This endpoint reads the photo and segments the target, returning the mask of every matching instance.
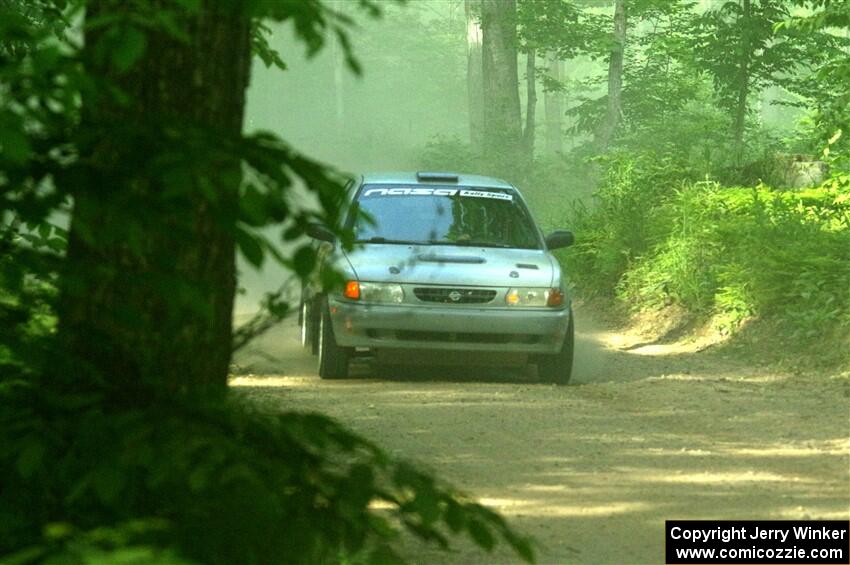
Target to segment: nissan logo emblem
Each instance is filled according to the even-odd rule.
[[[457,290],[453,290],[448,295],[449,299],[453,301],[453,302],[457,302],[462,298],[462,294],[458,291]]]

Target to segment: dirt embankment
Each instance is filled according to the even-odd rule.
[[[663,563],[664,519],[741,519],[848,518],[850,511],[850,394],[847,376],[813,374],[791,375],[747,364],[704,344],[652,343],[610,330],[579,309],[576,371],[573,385],[561,388],[533,382],[534,371],[465,368],[450,371],[414,368],[374,378],[367,366],[358,367],[349,381],[323,382],[315,374],[314,360],[297,346],[296,329],[290,324],[262,338],[237,360],[249,374],[233,378],[235,388],[273,409],[315,409],[330,414],[400,456],[418,460],[450,482],[506,515],[516,527],[540,541],[540,563]],[[408,541],[404,548],[412,563],[484,563],[517,561],[507,552],[485,555],[463,541],[449,554]]]

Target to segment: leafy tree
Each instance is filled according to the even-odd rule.
[[[811,69],[824,62],[829,52],[834,50],[836,39],[824,33],[804,33],[787,28],[782,31],[780,24],[790,18],[789,2],[782,0],[734,0],[723,3],[719,8],[706,12],[700,19],[695,50],[698,64],[713,80],[719,106],[732,116],[729,132],[736,161],[740,164],[744,156],[746,119],[750,110],[752,95],[770,85],[784,86],[792,83],[794,73],[805,67]]]
[[[692,46],[696,16],[693,4],[666,0],[642,0],[628,3],[629,35],[628,48],[623,51],[622,71],[613,75],[609,72],[589,80],[586,92],[575,97],[580,102],[568,110],[569,115],[576,117],[576,131],[595,135],[594,153],[603,147],[682,152],[688,148],[679,143],[685,130],[701,131],[690,147],[717,142],[714,138],[703,144],[706,129],[710,132],[717,128],[705,126],[705,111],[710,102],[705,95],[704,82],[695,71]],[[597,29],[597,40],[584,40],[578,51],[606,62],[610,72],[611,49],[619,50],[619,44],[607,30],[614,22],[609,18],[600,18],[588,27],[588,38],[592,29]],[[614,86],[613,97],[609,95],[609,86]],[[612,119],[616,121],[616,126],[610,131]],[[613,105],[620,110],[611,114]]]
[[[598,57],[605,57],[609,46],[606,31],[610,19],[600,15],[577,3],[569,0],[561,0],[542,2],[530,0],[521,0],[517,6],[518,36],[524,49],[535,49],[539,54],[550,53],[559,60],[566,61],[573,59],[582,54],[588,54]]]
[[[322,416],[291,414],[270,417],[226,395],[237,248],[255,266],[270,255],[306,278],[316,261],[309,246],[283,257],[258,229],[280,223],[285,241],[300,237],[309,221],[322,221],[336,230],[344,246],[351,237],[338,228],[343,177],[301,155],[268,132],[246,136],[241,130],[252,48],[266,64],[284,66],[268,42],[264,22],[291,22],[310,53],[321,48],[328,32],[336,35],[350,67],[357,69],[345,32],[351,20],[315,0],[275,3],[226,0],[43,2],[4,2],[0,8],[0,219],[4,249],[0,264],[0,552],[22,563],[136,557],[152,563],[191,559],[211,563],[308,563],[351,557],[383,562],[399,559],[388,544],[397,532],[390,519],[369,509],[372,500],[388,503],[395,521],[424,540],[446,545],[446,534],[465,532],[479,545],[489,550],[501,536],[526,560],[534,559],[531,547],[496,515]],[[321,212],[301,209],[288,189],[301,181],[320,198]],[[71,227],[65,254],[65,234],[49,221],[71,205]],[[376,2],[360,0],[359,5],[371,13],[380,12]],[[83,42],[70,22],[82,22]],[[58,332],[47,321],[58,311]]]
[[[567,111],[577,118],[577,131],[592,134],[595,138],[596,151],[608,147],[613,142],[622,143],[624,137],[638,138],[646,134],[641,129],[666,120],[673,108],[680,108],[693,98],[694,79],[690,41],[693,34],[693,4],[663,0],[640,0],[627,3],[615,3],[613,16],[598,14],[596,3],[550,2],[545,3],[525,2],[520,4],[520,36],[526,44],[547,52],[555,59],[574,60],[581,56],[606,63],[607,72],[604,77],[592,79],[587,85],[588,93],[575,96],[581,103]],[[544,78],[544,91],[564,91],[563,81]],[[629,16],[629,46],[625,46],[626,10]]]
[[[652,150],[667,154],[673,153],[711,158],[704,153],[716,151],[726,140],[716,133],[722,118],[713,106],[710,89],[695,69],[692,43],[696,16],[692,4],[677,2],[652,2],[637,6],[642,10],[634,15],[640,22],[643,29],[634,31],[624,65],[623,120],[616,141],[617,146],[637,150]],[[682,144],[681,139],[688,139],[690,143]]]
[[[850,71],[850,57],[848,53],[847,37],[850,30],[850,3],[844,0],[830,2],[821,0],[809,1],[802,0],[796,3],[811,10],[810,15],[791,18],[777,25],[779,33],[788,32],[822,38],[825,59],[821,65],[806,75],[790,82],[789,88],[802,97],[801,105],[811,108],[815,141],[826,156],[846,171],[848,164],[848,150],[850,146]]]
[[[534,74],[541,77],[544,94],[547,152],[554,153],[560,151],[562,131],[561,121],[565,110],[561,102],[566,89],[564,67],[569,67],[569,61],[581,55],[602,57],[606,47],[603,28],[606,24],[605,18],[593,13],[571,1],[563,0],[540,2],[525,0],[518,3],[518,36],[523,52],[532,52],[549,60],[546,70]]]

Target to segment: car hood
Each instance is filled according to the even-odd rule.
[[[451,285],[491,286],[495,287],[528,286],[548,287],[552,284],[554,271],[553,258],[544,250],[534,250],[427,245],[367,244],[345,254],[358,279],[364,281]]]

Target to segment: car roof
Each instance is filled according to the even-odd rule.
[[[418,172],[372,172],[363,174],[363,184],[422,184],[426,185],[443,184],[448,184],[462,186],[471,186],[485,188],[516,189],[513,185],[501,179],[485,176],[460,173],[449,173],[440,171],[439,175],[457,176],[457,183],[453,180],[449,181],[422,181],[417,176]]]

